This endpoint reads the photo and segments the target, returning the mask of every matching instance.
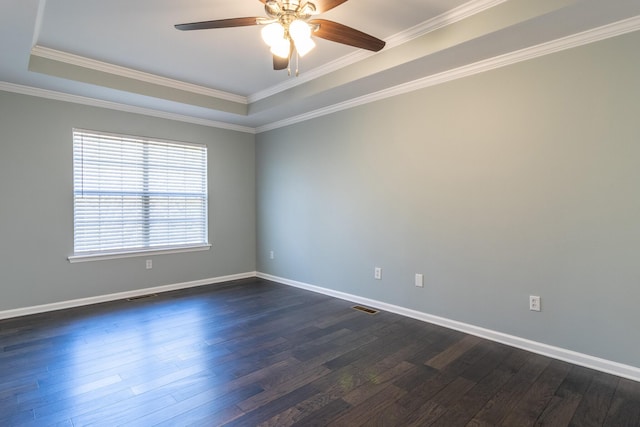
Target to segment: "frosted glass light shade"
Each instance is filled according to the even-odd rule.
[[[308,39],[304,39],[295,41],[295,46],[298,53],[301,57],[303,57],[314,48],[316,44],[315,43],[311,38],[306,38]]]
[[[290,23],[289,29],[289,33],[295,42],[301,41],[305,39],[310,39],[311,34],[311,30],[308,24],[298,19]]]
[[[273,54],[282,58],[287,58],[289,57],[291,45],[290,44],[290,40],[282,38],[275,42],[271,47],[271,51]]]
[[[289,27],[289,32],[294,42],[297,51],[300,56],[303,57],[310,51],[315,47],[315,42],[311,38],[311,29],[307,23],[301,20],[294,20]]]
[[[261,34],[264,41],[268,46],[272,47],[279,42],[284,39],[285,30],[283,26],[279,23],[275,22],[267,25],[262,29]]]

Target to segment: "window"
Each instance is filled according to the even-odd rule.
[[[179,251],[208,249],[207,212],[207,146],[73,129],[74,194],[74,254],[69,261],[126,256],[148,251]]]

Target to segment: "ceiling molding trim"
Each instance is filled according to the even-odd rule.
[[[386,47],[394,47],[408,42],[414,39],[441,28],[448,26],[506,2],[507,0],[472,0],[464,4],[397,34],[386,39]]]
[[[35,56],[94,70],[137,80],[148,83],[203,95],[247,105],[248,101],[247,97],[213,89],[206,87],[180,81],[103,62],[77,55],[37,45],[32,48],[31,54]]]
[[[0,81],[0,91],[4,91],[54,100],[108,109],[165,119],[218,128],[253,134],[256,133],[254,128],[190,116],[188,116],[157,110],[97,99],[37,88]]]
[[[366,104],[391,97],[411,92],[499,68],[565,50],[633,32],[640,30],[640,15],[627,19],[545,43],[494,57],[471,64],[419,79],[323,108],[258,127],[254,130],[259,133],[279,128]]]
[[[34,33],[32,37],[32,47],[36,45],[39,38],[42,26],[43,18],[46,5],[46,0],[40,0],[38,4],[38,8],[37,10],[34,28]]]
[[[386,44],[385,50],[401,45],[426,34],[470,17],[509,0],[472,0],[460,6],[385,39]],[[252,103],[305,83],[365,59],[376,54],[365,50],[359,50],[303,73],[295,79],[290,79],[266,89],[248,96],[248,102]]]

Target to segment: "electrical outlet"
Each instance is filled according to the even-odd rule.
[[[529,296],[529,309],[532,311],[541,311],[541,300],[540,296]]]
[[[152,261],[153,260],[149,259],[147,260],[146,261],[146,269],[152,269],[153,265]]]
[[[381,280],[381,276],[382,270],[380,267],[375,267],[374,272],[374,278],[378,280]]]
[[[269,253],[269,257],[270,259],[274,259],[275,257],[275,253],[272,249]]]
[[[418,287],[424,287],[424,281],[423,274],[415,274],[415,286]]]

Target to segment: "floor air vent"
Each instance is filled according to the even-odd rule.
[[[157,294],[146,294],[148,295],[144,295],[127,298],[127,301],[134,301],[138,300],[151,298],[153,297],[157,297]]]
[[[373,309],[361,306],[354,306],[353,309],[367,313],[372,315],[378,313],[378,311]]]

